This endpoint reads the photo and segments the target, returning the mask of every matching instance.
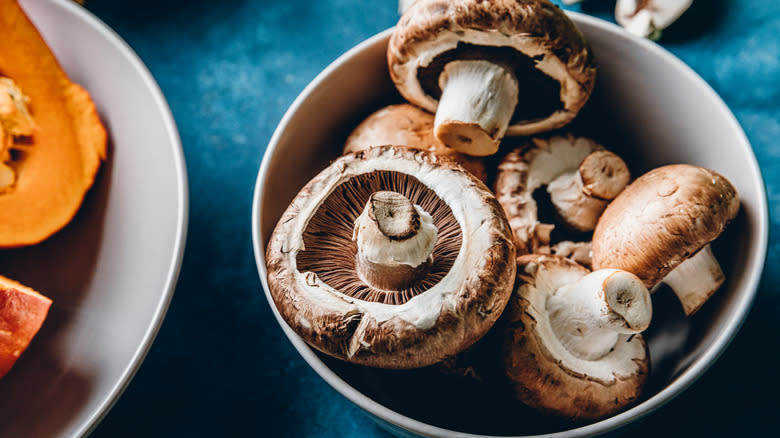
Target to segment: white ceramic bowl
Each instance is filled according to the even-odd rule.
[[[684,319],[678,303],[668,289],[654,295],[654,323],[646,335],[651,355],[651,373],[641,402],[623,413],[593,424],[573,425],[536,413],[503,395],[501,391],[439,377],[434,370],[391,372],[343,364],[313,351],[281,320],[268,292],[264,256],[265,244],[281,214],[300,188],[339,154],[347,133],[361,119],[387,102],[400,101],[388,77],[385,54],[389,30],[365,41],[335,61],[304,90],[282,119],[265,153],[256,184],[253,212],[254,247],[259,273],[270,304],[289,339],[312,368],[335,389],[369,413],[392,432],[407,436],[533,435],[584,436],[614,430],[647,415],[683,391],[715,361],[738,330],[753,301],[765,259],[768,233],[768,212],[764,184],[753,151],[736,119],[712,89],[686,65],[655,44],[629,35],[613,24],[572,12],[571,16],[590,42],[600,67],[594,96],[569,130],[595,138],[624,157],[635,176],[661,164],[685,162],[713,168],[731,180],[742,198],[742,213],[713,246],[727,274],[727,283],[693,318]]]
[[[0,437],[23,437],[82,436],[92,429],[117,399],[141,363],[159,327],[173,293],[183,252],[187,221],[187,190],[186,173],[178,132],[166,102],[152,76],[131,49],[103,23],[70,0],[24,0],[20,2],[51,47],[69,76],[89,91],[109,132],[109,154],[74,221],[44,243],[24,249],[0,251],[0,273],[32,286],[53,299],[51,313],[37,336],[8,375],[0,381]]]

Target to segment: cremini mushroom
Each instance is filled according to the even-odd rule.
[[[655,40],[661,37],[661,31],[676,21],[692,4],[692,0],[618,0],[615,9],[615,20],[630,33]]]
[[[403,145],[432,152],[450,158],[471,172],[484,182],[487,178],[486,165],[482,159],[462,154],[447,147],[433,135],[433,129],[434,119],[433,115],[411,104],[406,103],[387,106],[371,114],[354,129],[346,140],[343,151],[345,154],[367,149],[374,146],[385,145]]]
[[[676,164],[653,169],[640,177],[626,188],[606,209],[594,231],[592,252],[594,269],[615,268],[632,272],[642,279],[648,288],[654,288],[660,281],[670,286],[678,297],[687,315],[694,314],[724,281],[725,277],[709,246],[710,242],[717,238],[738,212],[740,203],[736,189],[726,178],[711,170],[689,164]]]
[[[617,413],[637,400],[647,377],[649,364],[647,347],[640,333],[648,327],[653,315],[649,292],[640,279],[628,272],[612,269],[592,272],[570,260],[557,256],[532,254],[518,257],[516,289],[507,307],[508,320],[504,340],[505,374],[512,383],[515,396],[523,402],[543,412],[564,417],[574,421],[594,420]]]
[[[382,146],[342,156],[312,180],[297,195],[276,226],[266,250],[269,289],[280,314],[305,341],[322,352],[350,362],[377,367],[401,369],[431,365],[470,346],[489,330],[504,308],[511,292],[515,273],[514,249],[508,224],[499,204],[484,184],[455,163],[428,152],[400,147]]]
[[[561,127],[574,118],[591,94],[597,72],[591,52],[577,28],[559,8],[546,0],[500,0],[490,1],[468,0],[417,0],[402,16],[391,37],[387,53],[390,75],[400,93],[410,102],[436,114],[434,126],[434,135],[451,148],[468,155],[483,156],[495,153],[503,136],[529,135]]]
[[[533,196],[536,190],[545,186],[558,216],[563,223],[574,230],[585,232],[593,230],[599,217],[611,199],[623,190],[631,176],[625,163],[615,154],[606,150],[591,139],[568,135],[552,137],[548,139],[532,138],[527,143],[507,154],[498,167],[495,185],[496,196],[506,213],[515,238],[516,247],[519,254],[543,251],[549,246],[554,225],[539,222],[538,206]],[[566,249],[588,250],[587,243]]]

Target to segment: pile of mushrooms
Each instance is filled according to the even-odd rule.
[[[391,37],[387,52],[389,75],[407,102],[380,108],[356,126],[343,145],[342,155],[302,188],[278,222],[266,249],[269,290],[282,317],[309,345],[324,353],[355,364],[395,369],[424,367],[454,358],[487,334],[504,311],[507,323],[492,331],[503,338],[503,370],[516,398],[540,411],[577,421],[597,420],[624,410],[639,399],[649,368],[649,352],[641,334],[652,320],[651,294],[664,282],[674,290],[690,316],[720,287],[725,278],[708,246],[737,214],[740,201],[733,186],[718,173],[691,165],[669,165],[652,170],[633,181],[626,162],[594,140],[564,133],[526,138],[491,164],[481,158],[497,152],[504,136],[528,136],[560,128],[574,118],[590,96],[596,72],[592,54],[581,34],[561,11],[547,0],[452,0],[416,0],[403,15]]]

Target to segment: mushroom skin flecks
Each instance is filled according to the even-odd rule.
[[[687,315],[694,314],[725,280],[722,270],[708,247],[709,243],[717,238],[739,211],[740,203],[736,189],[725,177],[709,169],[687,164],[661,166],[646,173],[633,182],[607,207],[594,232],[592,252],[594,268],[616,268],[632,272],[642,279],[648,288],[653,288],[662,281],[670,286],[678,297]]]
[[[639,397],[649,370],[648,348],[639,332],[648,326],[652,313],[648,291],[637,277],[627,272],[611,270],[591,272],[573,261],[557,256],[532,254],[518,257],[518,271],[515,290],[506,311],[507,325],[504,334],[504,372],[512,384],[514,395],[521,401],[542,412],[580,422],[603,418],[621,411],[635,402]]]
[[[590,139],[569,134],[565,136],[555,136],[548,138],[532,138],[525,144],[506,155],[499,165],[495,185],[495,192],[498,200],[506,212],[515,238],[515,244],[520,254],[550,252],[551,233],[556,225],[539,222],[538,205],[533,195],[536,190],[545,186],[551,202],[564,226],[580,232],[592,231],[608,203],[628,184],[630,173],[622,159]],[[585,265],[589,264],[589,244],[585,242],[562,242],[551,249],[565,254],[572,254]]]
[[[573,119],[588,99],[595,83],[596,67],[586,42],[576,27],[560,9],[547,0],[496,0],[487,2],[478,0],[418,0],[412,4],[399,21],[391,37],[387,53],[390,75],[400,93],[410,102],[436,114],[434,132],[441,141],[461,153],[478,156],[494,154],[503,136],[530,135],[561,127]]]
[[[269,292],[280,315],[294,331],[312,347],[333,357],[353,363],[391,369],[407,369],[432,365],[461,352],[483,337],[496,321],[506,305],[514,283],[515,255],[510,230],[501,207],[485,184],[457,164],[430,153],[403,147],[381,146],[340,157],[307,184],[293,200],[278,222],[266,248]],[[353,240],[355,223],[373,194],[384,191],[396,192],[428,214],[437,231],[430,269],[414,285],[402,290],[382,290],[367,284],[358,275],[356,266],[357,242]],[[403,226],[385,222],[387,235],[403,234]]]

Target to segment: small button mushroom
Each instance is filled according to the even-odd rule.
[[[497,199],[506,212],[515,237],[515,243],[518,253],[537,252],[550,244],[550,234],[555,225],[538,222],[538,205],[533,197],[534,191],[545,185],[551,201],[563,223],[576,231],[591,231],[610,200],[623,190],[631,176],[623,160],[588,138],[569,136],[553,136],[548,139],[533,138],[529,142],[509,153],[498,166],[495,188]]]
[[[508,224],[499,204],[487,187],[459,165],[430,153],[402,147],[382,146],[342,156],[312,180],[297,195],[276,226],[266,250],[269,289],[281,316],[305,341],[322,352],[349,362],[384,368],[405,369],[431,365],[458,353],[480,339],[493,326],[510,297],[515,275],[514,249]]]
[[[616,21],[629,32],[638,36],[657,40],[661,35],[661,31],[669,26],[679,18],[692,4],[692,0],[617,0],[615,14]]]
[[[592,252],[594,269],[615,268],[632,272],[642,279],[648,288],[654,288],[660,281],[671,287],[682,303],[686,315],[694,314],[724,281],[725,277],[708,244],[718,237],[738,212],[740,203],[736,190],[727,179],[713,171],[693,165],[677,164],[657,168],[643,175],[631,184],[607,207],[594,232]]]
[[[392,34],[387,52],[390,75],[399,91],[408,101],[435,113],[434,134],[446,145],[465,154],[483,156],[494,154],[504,136],[529,135],[561,127],[573,119],[590,96],[595,81],[596,69],[592,55],[582,35],[562,11],[547,0],[522,1],[434,0],[417,0],[404,14]]]
[[[403,145],[432,152],[453,160],[471,172],[485,183],[487,179],[487,172],[485,163],[482,159],[459,153],[447,147],[433,135],[434,116],[427,112],[413,105],[406,103],[387,106],[373,113],[364,120],[351,132],[344,145],[344,153],[351,153],[381,145]]]
[[[506,310],[508,317],[504,342],[505,374],[512,383],[515,397],[536,409],[575,421],[595,420],[617,413],[636,401],[640,394],[647,376],[649,363],[647,347],[640,333],[649,326],[652,316],[652,307],[649,292],[640,279],[628,272],[613,269],[590,271],[570,260],[557,256],[533,254],[518,257],[516,289]]]

